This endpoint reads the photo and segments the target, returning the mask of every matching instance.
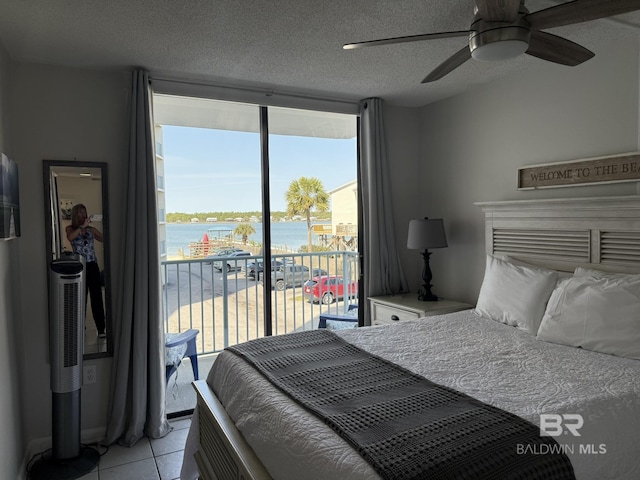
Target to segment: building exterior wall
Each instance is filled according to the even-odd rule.
[[[354,181],[330,191],[332,218],[332,235],[357,235],[358,215],[357,182]]]

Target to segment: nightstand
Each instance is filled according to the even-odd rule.
[[[444,314],[474,308],[474,306],[466,303],[451,300],[441,299],[437,301],[422,301],[417,299],[417,295],[395,295],[372,297],[369,298],[371,310],[371,325],[390,324],[410,320],[414,320],[423,317]]]

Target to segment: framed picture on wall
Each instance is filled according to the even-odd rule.
[[[73,200],[67,199],[61,199],[59,203],[60,205],[60,215],[62,220],[71,220],[71,215],[72,209],[75,203]]]
[[[20,217],[19,198],[18,175],[18,167],[15,161],[8,158],[5,154],[1,154],[0,165],[0,239],[7,240],[20,237]]]

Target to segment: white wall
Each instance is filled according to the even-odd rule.
[[[49,385],[47,281],[44,228],[43,159],[108,162],[109,201],[111,236],[112,278],[117,280],[122,239],[122,216],[125,212],[123,195],[128,139],[128,103],[130,84],[130,73],[80,70],[67,68],[20,64],[13,64],[11,70],[11,117],[13,154],[20,167],[22,231],[19,261],[20,280],[19,329],[25,340],[21,343],[19,353],[3,364],[15,367],[23,382],[21,405],[24,418],[26,440],[42,439],[51,436],[51,394]],[[97,364],[97,383],[82,387],[82,429],[99,431],[106,426],[111,364],[111,358],[84,362]],[[114,295],[118,287],[114,284]]]
[[[423,108],[420,117],[420,175],[425,186],[419,193],[423,209],[406,206],[415,213],[444,218],[450,248],[435,251],[431,255],[435,294],[475,304],[484,272],[484,228],[482,212],[473,202],[541,198],[623,195],[638,193],[636,183],[559,188],[534,191],[516,191],[517,168],[521,166],[630,152],[638,150],[639,82],[639,56],[638,39],[634,37],[615,43],[607,51],[578,67],[568,68],[545,63],[534,74],[511,79],[483,87],[472,93],[449,99]]]
[[[18,478],[23,459],[25,443],[22,427],[25,411],[21,408],[19,379],[22,374],[20,367],[20,358],[23,345],[19,325],[21,321],[20,306],[20,273],[18,259],[24,237],[8,241],[0,241],[0,366],[0,416],[2,423],[0,430],[0,478],[12,479]],[[19,172],[19,176],[23,176],[23,163],[16,157],[11,149],[9,121],[9,74],[10,68],[9,59],[4,48],[0,42],[0,151],[17,161]],[[22,204],[28,193],[20,183],[20,199]],[[21,226],[26,222],[23,218]]]

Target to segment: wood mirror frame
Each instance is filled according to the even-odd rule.
[[[43,167],[47,264],[47,274],[49,262],[57,258],[65,251],[71,251],[71,245],[66,236],[65,227],[71,223],[71,208],[77,204],[85,205],[88,215],[97,215],[91,223],[103,234],[103,242],[95,241],[94,246],[98,264],[101,271],[103,300],[106,330],[106,338],[98,338],[97,331],[93,318],[91,306],[91,299],[87,298],[84,347],[84,359],[107,357],[113,355],[113,333],[111,317],[110,250],[108,201],[107,194],[107,163],[100,162],[43,160]]]

